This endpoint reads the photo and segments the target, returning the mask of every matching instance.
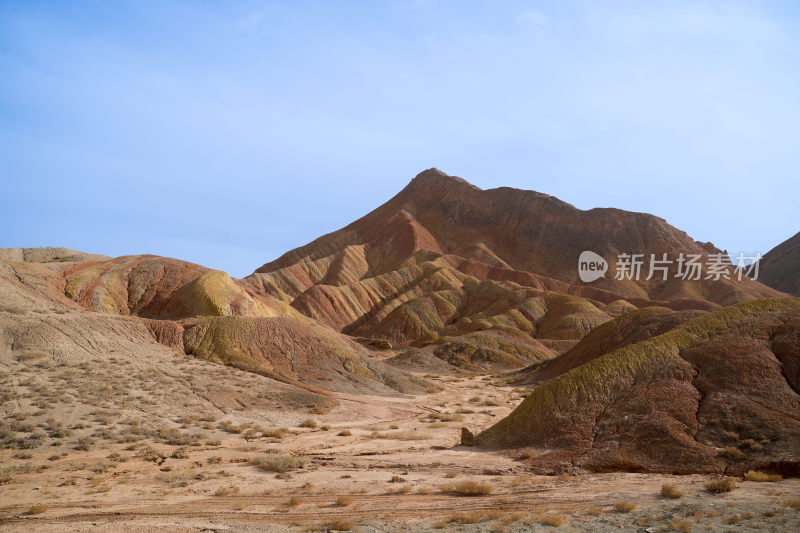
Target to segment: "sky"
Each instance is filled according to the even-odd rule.
[[[656,214],[700,241],[709,241],[730,252],[763,253],[800,231],[800,8],[795,2],[435,1],[84,1],[0,0],[0,247],[60,246],[114,256],[149,253],[179,258],[242,277],[289,250],[342,227],[388,200],[424,169],[436,167],[485,189],[506,186],[549,193],[582,209],[613,207]]]

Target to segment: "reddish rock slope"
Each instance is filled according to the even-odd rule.
[[[698,243],[656,216],[613,209],[582,210],[542,193],[505,188],[484,190],[432,168],[418,175],[409,185],[387,203],[341,230],[324,236],[265,265],[243,281],[256,293],[287,303],[304,314],[348,334],[385,340],[397,346],[455,342],[457,348],[465,343],[473,354],[485,353],[482,347],[471,348],[475,340],[460,337],[482,331],[501,331],[524,334],[532,339],[575,342],[595,327],[630,308],[658,305],[677,310],[696,309],[707,310],[755,298],[780,296],[778,292],[752,280],[652,281],[613,281],[613,275],[588,285],[576,279],[579,252],[590,249],[609,257],[625,252],[707,255],[719,251],[708,243]],[[513,354],[517,364],[539,360]],[[447,355],[449,361],[467,360]]]
[[[792,237],[779,245],[764,256],[760,263],[759,281],[777,290],[800,297],[800,232]]]
[[[672,472],[718,472],[739,473],[751,469],[800,475],[800,298],[758,300],[731,306],[693,318],[665,334],[609,352],[540,384],[510,415],[477,436],[478,445],[491,448],[528,448],[531,466],[539,472],[583,468],[596,471],[617,470]]]

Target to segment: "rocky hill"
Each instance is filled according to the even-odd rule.
[[[539,471],[556,471],[584,468],[595,471],[627,470],[683,473],[696,472],[742,473],[750,468],[790,475],[800,474],[800,299],[782,298],[741,303],[693,318],[663,334],[615,349],[596,357],[587,356],[581,365],[562,365],[563,372],[543,382],[507,417],[476,436],[479,446],[498,449],[526,449],[531,467]],[[623,331],[627,317],[621,317],[613,330]]]
[[[705,257],[721,252],[710,244],[697,242],[656,216],[611,209],[583,211],[546,194],[507,188],[484,190],[432,168],[418,175],[394,198],[357,221],[265,264],[242,282],[255,293],[288,304],[304,314],[352,336],[384,340],[396,347],[438,345],[429,352],[461,367],[520,367],[546,357],[541,348],[553,349],[553,355],[563,352],[594,328],[626,310],[657,305],[675,310],[708,310],[755,298],[781,296],[777,291],[749,279],[687,280],[671,277],[666,281],[614,280],[614,265],[605,278],[588,284],[578,281],[578,257],[583,250],[593,250],[607,258],[620,253],[695,254]]]

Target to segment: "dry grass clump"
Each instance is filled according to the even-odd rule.
[[[162,479],[173,486],[184,487],[188,485],[191,481],[201,478],[195,470],[185,470],[183,471],[179,471],[167,472],[162,475]]]
[[[180,447],[175,450],[174,450],[172,454],[172,458],[181,459],[188,459],[190,455],[189,454],[189,453],[185,447]]]
[[[615,511],[623,513],[627,513],[632,511],[636,508],[636,504],[629,502],[619,502],[613,505]]]
[[[305,428],[317,428],[318,425],[316,421],[312,419],[307,419],[300,423],[298,427]]]
[[[308,461],[305,457],[301,457],[284,454],[267,454],[267,455],[250,460],[250,464],[258,467],[263,470],[272,472],[283,473],[304,467]]]
[[[344,430],[337,433],[337,436],[341,436],[343,437],[348,436],[352,436],[352,432],[349,430]]]
[[[540,521],[544,523],[553,527],[559,527],[565,523],[565,519],[564,516],[557,514],[546,514],[540,517]]]
[[[783,505],[794,508],[796,510],[800,510],[800,498],[790,498],[792,499],[787,499],[783,501]]]
[[[747,458],[746,454],[737,448],[732,446],[728,446],[719,452],[719,455],[727,459],[734,461],[741,461]]]
[[[733,525],[738,524],[741,520],[741,516],[737,514],[735,514],[728,517],[727,517],[723,520],[723,524],[728,525]]]
[[[261,430],[261,436],[267,438],[274,438],[279,439],[284,437],[289,431],[285,426],[280,428],[269,428]]]
[[[682,533],[691,533],[693,530],[693,523],[688,520],[679,520],[675,519],[670,522],[670,527],[674,530],[679,531]]]
[[[48,510],[48,506],[44,504],[35,504],[37,505],[32,505],[28,510],[28,514],[34,515],[36,514],[40,514]]]
[[[723,493],[732,491],[738,487],[735,479],[731,477],[727,477],[722,479],[711,481],[705,484],[705,489],[710,492],[715,493]]]
[[[228,496],[239,493],[239,486],[232,485],[228,487],[221,487],[214,492],[214,496],[223,497]]]
[[[350,521],[343,518],[334,518],[323,523],[323,527],[328,531],[351,531],[353,528],[353,523]]]
[[[165,458],[165,455],[161,452],[156,450],[149,445],[145,445],[136,452],[136,456],[141,458],[146,461],[157,463]]]
[[[428,439],[431,437],[424,433],[416,431],[398,431],[386,433],[375,431],[371,434],[371,438],[376,439],[380,439],[403,440],[407,441]]]
[[[354,500],[353,496],[347,495],[341,495],[337,497],[336,501],[336,505],[342,507],[348,506],[353,504]]]
[[[292,496],[287,502],[287,507],[292,508],[294,508],[300,505],[303,501],[302,497],[298,496]]]
[[[431,413],[426,416],[431,420],[437,420],[441,422],[452,422],[463,421],[464,417],[462,414],[452,413]]]
[[[783,479],[781,475],[777,474],[769,474],[758,471],[750,470],[744,474],[744,478],[749,481],[766,482],[777,482]]]
[[[75,447],[76,450],[87,451],[91,449],[94,446],[95,442],[91,437],[85,436],[80,438],[79,438]]]
[[[522,519],[527,515],[523,512],[519,511],[515,511],[508,514],[501,518],[501,520],[504,524],[509,525]]]
[[[443,492],[454,493],[463,496],[481,496],[490,494],[495,491],[492,486],[475,481],[469,480],[458,482],[451,485],[445,485],[441,487]]]
[[[757,442],[753,439],[749,438],[744,440],[740,443],[740,446],[747,446],[750,450],[758,452],[758,451],[762,451],[764,447],[761,443]]]
[[[672,484],[663,484],[661,488],[661,495],[668,498],[676,499],[680,498],[685,494],[679,489],[678,489],[676,485]]]
[[[10,484],[14,479],[17,472],[15,468],[12,467],[0,469],[0,485]]]
[[[463,513],[457,513],[450,516],[447,520],[438,523],[433,526],[437,529],[442,529],[446,528],[448,524],[476,524],[484,520],[495,520],[500,518],[504,515],[502,511],[494,510],[486,510],[484,511],[474,511]]]

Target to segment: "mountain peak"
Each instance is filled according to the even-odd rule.
[[[432,167],[417,174],[401,192],[424,191],[432,192],[435,191],[442,191],[459,190],[466,187],[475,190],[481,190],[480,188],[457,176],[452,176],[434,167]]]

